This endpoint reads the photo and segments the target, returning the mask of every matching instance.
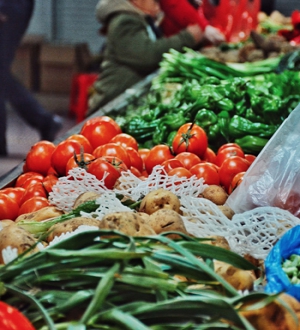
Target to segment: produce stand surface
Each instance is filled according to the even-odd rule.
[[[56,139],[54,142],[55,145],[67,138],[70,135],[78,133],[86,120],[94,117],[119,113],[125,110],[125,108],[129,105],[131,101],[133,96],[137,98],[145,94],[150,88],[152,79],[157,75],[157,72],[149,75],[141,81],[130,88],[110,102],[108,103],[90,116],[84,121],[76,125],[63,135]],[[5,174],[0,177],[0,189],[13,185],[12,184],[23,171],[23,163],[21,163],[15,167]]]

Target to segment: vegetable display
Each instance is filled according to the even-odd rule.
[[[259,301],[263,307],[276,298],[263,293],[241,294],[224,279],[213,270],[212,260],[217,259],[243,269],[254,269],[252,264],[231,252],[184,235],[177,242],[162,236],[134,238],[111,231],[94,231],[79,234],[34,255],[24,258],[20,258],[0,269],[0,278],[5,292],[1,298],[23,311],[37,329],[153,329],[167,329],[171,328],[182,329],[216,328],[241,329],[255,329],[243,314],[243,304]],[[113,238],[106,238],[109,234]]]
[[[270,73],[249,78],[229,78],[222,80],[212,77],[184,80],[181,85],[171,83],[163,84],[154,83],[149,94],[145,97],[144,104],[128,109],[120,124],[123,130],[134,137],[146,147],[164,143],[172,145],[176,130],[185,123],[194,122],[206,131],[209,146],[215,150],[226,142],[235,142],[241,146],[246,153],[258,154],[283,121],[296,106],[300,100],[299,91],[300,85],[299,72],[284,71],[280,75]],[[119,122],[119,117],[114,118]]]
[[[185,55],[172,50],[164,56],[159,74],[153,81],[149,93],[135,104],[130,104],[124,113],[114,117],[100,116],[87,119],[78,133],[70,136],[56,145],[48,141],[40,141],[34,144],[24,160],[23,172],[11,186],[0,190],[0,328],[6,329],[8,322],[15,322],[17,328],[45,330],[145,329],[152,330],[219,329],[246,330],[284,329],[289,330],[298,329],[300,322],[300,302],[288,295],[263,291],[266,280],[263,258],[276,239],[297,222],[280,208],[259,209],[252,213],[237,214],[226,203],[229,196],[239,185],[258,154],[299,102],[300,78],[296,68],[298,53],[281,58],[275,57],[253,63],[220,63],[187,48]],[[293,255],[282,263],[282,269],[294,285],[299,283],[299,256]]]

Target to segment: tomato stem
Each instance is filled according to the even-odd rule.
[[[75,151],[74,152],[74,159],[76,163],[78,166],[79,167],[84,169],[87,170],[87,165],[88,165],[94,160],[85,161],[84,158],[84,150],[82,146],[80,148],[80,156],[79,160]]]

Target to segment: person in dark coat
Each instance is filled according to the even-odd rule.
[[[0,156],[4,156],[8,155],[6,136],[7,119],[6,104],[8,101],[13,108],[29,125],[38,130],[42,140],[47,140],[52,141],[62,126],[62,121],[60,117],[45,110],[37,101],[33,96],[11,73],[11,67],[15,53],[25,33],[30,21],[34,7],[34,0],[0,0]],[[21,132],[16,132],[16,134],[21,134]]]
[[[97,17],[99,21],[106,30],[106,44],[101,67],[101,72],[98,79],[93,86],[95,92],[90,96],[88,114],[92,113],[136,83],[157,69],[164,53],[168,52],[171,48],[181,51],[186,47],[194,47],[203,39],[203,32],[197,24],[191,25],[170,37],[161,37],[154,23],[155,18],[161,13],[159,2],[155,0],[100,0],[97,6],[96,11]]]

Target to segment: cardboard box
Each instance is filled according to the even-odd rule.
[[[41,80],[41,92],[52,93],[70,93],[73,75],[79,72],[83,72],[91,56],[88,47],[87,43],[81,43],[73,45],[61,44],[43,44],[41,48],[40,58]]]
[[[12,73],[22,82],[24,86],[30,90],[35,91],[39,91],[40,77],[40,65],[39,61],[40,49],[42,44],[44,40],[44,36],[34,35],[26,35],[22,41],[16,52],[14,60],[12,64]]]

